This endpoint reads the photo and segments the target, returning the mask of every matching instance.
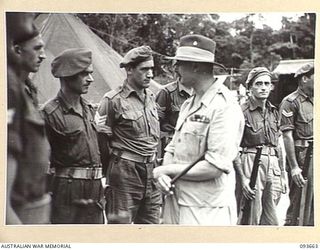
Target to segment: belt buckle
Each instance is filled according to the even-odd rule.
[[[268,153],[266,153],[270,156],[272,152],[271,151],[271,147],[268,147]]]
[[[90,168],[88,167],[86,168],[87,172],[87,178],[90,179],[94,179],[95,177],[96,172],[96,168]]]

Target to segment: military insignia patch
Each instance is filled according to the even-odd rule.
[[[289,118],[289,117],[293,116],[293,112],[292,111],[288,112],[286,110],[282,110],[282,113],[284,116]]]
[[[208,117],[204,115],[194,114],[196,115],[191,116],[190,119],[192,121],[204,123],[209,123],[210,121],[209,117]]]
[[[94,119],[95,123],[98,125],[105,125],[107,119],[107,115],[104,115],[100,116],[99,112],[96,112]]]

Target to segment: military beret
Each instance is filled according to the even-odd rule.
[[[71,48],[73,49],[68,49],[64,51],[56,57],[53,61],[51,65],[51,69],[53,76],[57,78],[64,77],[72,76],[77,74],[81,72],[87,68],[92,64],[92,53],[89,49],[81,48]]]
[[[184,36],[180,39],[180,43],[178,49],[177,49],[175,57],[166,57],[169,59],[184,61],[214,63],[215,59],[215,53],[216,43],[212,40],[211,39],[201,35],[193,34],[195,35],[188,35]]]
[[[314,64],[315,63],[312,62],[304,64],[301,68],[298,69],[294,76],[296,78],[300,76],[302,76],[309,73],[314,72]]]
[[[259,76],[266,75],[270,76],[270,78],[272,77],[271,73],[267,68],[263,67],[255,67],[257,68],[253,68],[249,73],[247,77],[246,84],[248,87],[251,86],[255,79],[259,77]]]
[[[147,61],[153,60],[152,51],[152,49],[148,46],[141,46],[130,50],[124,57],[121,63],[120,64],[120,68],[126,67],[128,65],[137,64],[142,62]]]

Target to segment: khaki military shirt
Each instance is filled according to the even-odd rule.
[[[174,128],[176,124],[182,103],[186,100],[191,96],[191,90],[187,90],[183,88],[179,84],[177,80],[173,82],[168,84],[162,89],[158,93],[156,99],[158,106],[158,112],[160,123],[161,131],[166,132],[174,132]]]
[[[257,105],[252,98],[249,98],[246,103],[241,106],[244,114],[245,120],[245,126],[241,147],[254,147],[260,145],[265,145],[277,147],[278,143],[280,129],[279,125],[279,114],[275,106],[273,106],[268,100],[266,103],[266,108],[264,113],[262,110],[262,108]]]
[[[313,99],[309,98],[299,87],[298,89],[283,99],[283,100],[280,106],[281,120],[281,131],[293,130],[293,136],[294,140],[308,140],[313,139]]]
[[[51,148],[51,167],[96,167],[101,164],[100,155],[98,144],[97,133],[98,129],[94,122],[94,109],[85,99],[81,98],[82,112],[81,114],[68,103],[61,90],[56,97],[45,104],[42,110],[46,123],[46,128]]]
[[[205,93],[198,104],[194,104],[194,97],[190,98],[182,105],[180,114],[178,119],[173,138],[165,150],[173,155],[173,163],[190,163],[196,159],[205,152],[205,160],[206,160],[224,173],[220,177],[206,181],[195,181],[179,180],[176,184],[176,190],[179,204],[186,206],[208,207],[233,206],[235,202],[234,190],[235,186],[235,176],[232,162],[237,155],[243,131],[244,123],[243,115],[240,106],[234,99],[230,91],[218,79]]]
[[[105,127],[106,130],[110,131],[109,135],[111,148],[127,151],[143,156],[150,156],[154,154],[159,141],[160,133],[159,120],[157,112],[154,94],[149,89],[145,89],[144,99],[125,81],[123,85],[117,89],[109,92],[105,95],[101,101],[96,116],[102,116],[107,115]]]
[[[18,164],[17,174],[11,198],[13,206],[19,206],[24,204],[41,198],[46,192],[46,174],[49,163],[49,154],[50,148],[45,133],[45,125],[43,120],[36,105],[37,101],[36,93],[34,88],[29,88],[29,86],[34,86],[28,78],[26,83],[21,82],[9,68],[8,69],[8,143],[8,153],[14,156]]]

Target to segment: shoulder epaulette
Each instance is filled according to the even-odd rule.
[[[53,98],[55,99],[50,100],[44,104],[43,105],[40,109],[41,110],[48,114],[50,114],[58,108],[59,104],[59,102],[58,98]]]
[[[299,95],[300,94],[296,91],[294,92],[289,95],[288,95],[286,99],[290,102],[293,102]]]
[[[177,82],[177,81],[173,82],[172,82],[164,86],[164,88],[168,90],[170,92],[172,92],[176,90],[178,85]]]
[[[115,89],[108,92],[104,95],[104,98],[108,98],[111,99],[115,97],[122,89],[122,87],[120,86]]]

